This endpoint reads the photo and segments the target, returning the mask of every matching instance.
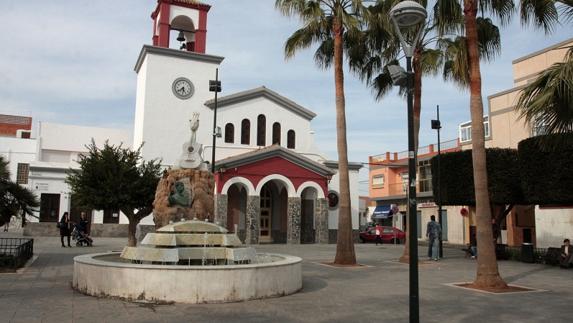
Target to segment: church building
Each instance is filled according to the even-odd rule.
[[[215,220],[251,243],[266,242],[310,243],[315,242],[327,243],[337,229],[338,179],[336,162],[329,161],[314,145],[311,123],[316,113],[263,86],[220,97],[217,101],[217,123],[215,153],[216,206]],[[210,162],[213,151],[214,92],[209,91],[209,80],[215,80],[216,72],[225,57],[207,54],[207,19],[210,6],[183,0],[159,0],[153,15],[153,46],[143,46],[135,67],[137,74],[137,95],[133,147],[139,147],[143,142],[142,154],[145,159],[161,158],[165,167],[175,166],[180,154],[180,145],[186,141],[190,133],[188,120],[193,112],[200,113],[200,126],[197,133],[197,141],[203,144],[203,157]],[[362,164],[351,164],[353,220],[354,228],[358,229],[358,171]],[[169,44],[173,33],[177,35],[178,44]]]

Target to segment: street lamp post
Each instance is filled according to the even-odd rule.
[[[409,306],[410,322],[419,323],[419,296],[418,269],[417,220],[416,181],[416,158],[417,154],[415,146],[413,108],[413,86],[412,57],[422,32],[424,23],[427,16],[425,8],[417,2],[407,0],[399,3],[392,8],[390,12],[391,21],[392,20],[406,57],[407,67],[406,79],[407,93],[408,137],[408,214],[410,223],[408,228],[409,238],[409,286]],[[423,25],[419,27],[415,37],[411,43],[408,43],[402,33],[401,28],[411,29],[419,25]],[[391,74],[395,74],[395,71],[389,70]]]
[[[435,199],[438,203],[438,219],[441,229],[443,229],[442,225],[443,223],[442,213],[441,190],[441,171],[440,166],[441,148],[441,144],[440,133],[441,125],[439,113],[439,104],[436,108],[437,110],[437,120],[431,120],[431,125],[432,129],[437,130],[437,141],[438,154],[436,159],[437,165],[437,173],[436,175],[438,179],[437,196]],[[443,244],[442,235],[440,235],[439,240],[439,257],[443,259]]]
[[[216,78],[214,81],[212,80],[209,81],[209,92],[215,92],[214,105],[214,110],[213,131],[212,148],[211,171],[214,175],[215,171],[215,159],[216,139],[218,135],[217,130],[217,119],[218,97],[218,93],[221,92],[221,83],[218,78],[218,67],[216,70]]]

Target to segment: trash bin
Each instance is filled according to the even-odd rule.
[[[534,263],[534,251],[533,244],[529,243],[523,243],[521,249],[521,258],[522,262],[530,263]]]

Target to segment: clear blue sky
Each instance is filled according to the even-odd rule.
[[[134,115],[136,77],[133,67],[142,45],[151,43],[152,22],[150,15],[156,4],[156,0],[50,0],[1,0],[0,15],[4,32],[0,33],[0,113],[30,115],[37,121],[124,128],[131,129]],[[208,20],[207,53],[226,56],[220,72],[225,94],[265,85],[319,114],[313,121],[318,146],[332,159],[336,160],[333,71],[315,68],[311,50],[301,52],[293,59],[285,62],[283,52],[284,41],[299,26],[297,20],[281,16],[274,8],[274,0],[204,0],[212,6]],[[349,154],[351,161],[366,162],[368,156],[385,152],[406,150],[407,144],[405,101],[394,93],[379,102],[374,101],[371,91],[352,75],[346,74],[346,89]],[[492,63],[482,65],[484,101],[487,96],[512,87],[512,60],[573,36],[573,25],[559,26],[551,36],[524,26],[515,21],[502,30],[502,54]],[[426,78],[424,82],[420,144],[424,145],[435,142],[435,133],[429,129],[437,103],[441,106],[444,140],[457,138],[457,124],[469,120],[469,94],[443,82],[440,78]]]

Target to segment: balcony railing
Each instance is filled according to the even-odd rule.
[[[375,155],[370,157],[371,162],[375,163],[388,162],[396,161],[406,159],[408,158],[408,151],[401,151],[392,153],[388,152],[384,154]],[[461,149],[460,141],[457,139],[441,142],[441,151],[443,152]],[[430,144],[432,145],[423,146],[418,148],[418,156],[430,154],[437,154],[437,144]]]
[[[406,195],[408,188],[408,182],[402,183],[396,183],[388,184],[388,196],[393,196]],[[428,192],[432,192],[432,179],[424,179],[422,180],[418,180],[417,187],[417,192],[420,193]]]

